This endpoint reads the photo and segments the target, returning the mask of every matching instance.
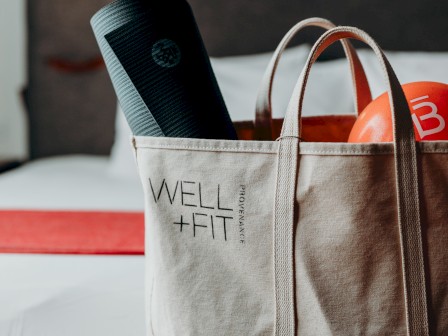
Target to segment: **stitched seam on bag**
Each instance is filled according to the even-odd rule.
[[[137,148],[165,149],[174,149],[191,150],[202,151],[235,152],[251,152],[271,154],[276,154],[277,150],[273,149],[259,148],[225,148],[213,147],[179,146],[157,145],[152,146],[150,145],[138,145]],[[356,150],[352,151],[348,150],[312,150],[304,149],[299,151],[299,153],[304,155],[309,154],[332,155],[348,155],[352,154],[359,155],[377,155],[375,154],[383,155],[388,154],[392,154],[395,152],[392,150],[382,150],[362,151]],[[419,152],[423,154],[440,153],[448,153],[448,149],[429,149],[427,150],[420,150]]]
[[[200,147],[178,146],[155,146],[141,145],[137,148],[162,149],[180,149],[185,150],[225,152],[252,152],[270,154],[275,154],[278,152],[274,150],[262,149],[238,148],[228,148],[206,147]],[[320,151],[304,150],[300,150],[300,154],[306,155],[309,154],[332,155],[348,155],[352,154],[361,155],[375,155],[377,154],[382,155],[389,154],[393,154],[394,152],[390,150],[384,151],[358,151],[324,150]],[[448,150],[427,150],[425,151],[421,151],[419,152],[425,154],[438,153],[448,153]]]
[[[239,148],[227,148],[211,147],[207,147],[173,146],[159,146],[141,145],[137,147],[140,148],[163,149],[181,149],[188,150],[209,151],[213,151],[244,152],[255,152],[259,153],[276,154],[277,152],[276,150],[262,149]]]
[[[326,155],[324,154],[332,155],[337,154],[335,155],[354,154],[361,155],[366,154],[364,155],[387,154],[394,154],[394,151],[389,150],[385,151],[340,151],[334,150],[336,151],[328,150],[317,151],[309,150],[303,150],[298,153],[303,154],[321,154]],[[442,149],[438,150],[436,149],[432,150],[431,149],[427,150],[420,150],[419,153],[424,154],[448,153],[448,150]]]
[[[365,154],[365,155],[386,154],[393,154],[394,152],[389,150],[387,151],[348,151],[334,150],[336,151],[328,150],[317,151],[307,150],[303,150],[298,152],[301,154],[327,154],[331,155],[336,154],[336,155],[351,154],[356,154],[361,155]]]

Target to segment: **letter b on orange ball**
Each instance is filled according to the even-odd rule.
[[[432,82],[413,82],[402,86],[404,92],[407,99],[412,116],[414,127],[415,136],[417,141],[444,140],[448,140],[448,85],[442,83]],[[392,118],[391,114],[388,94],[384,93],[369,104],[362,112],[352,128],[348,141],[352,143],[381,142],[393,142]]]

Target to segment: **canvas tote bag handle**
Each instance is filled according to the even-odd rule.
[[[319,27],[328,30],[336,27],[331,21],[321,18],[316,17],[303,20],[298,23],[290,29],[281,41],[276,49],[264,74],[258,93],[256,104],[255,131],[254,138],[258,140],[270,140],[273,138],[272,129],[272,103],[271,99],[273,83],[276,71],[281,57],[284,51],[294,36],[306,27]],[[342,44],[351,69],[355,101],[355,109],[358,114],[371,102],[372,98],[367,79],[362,65],[355,49],[348,40],[343,40]]]
[[[291,311],[294,307],[293,299],[288,299],[288,294],[293,298],[293,267],[292,232],[297,168],[301,126],[301,112],[305,89],[311,67],[323,50],[333,43],[341,39],[350,38],[365,42],[373,49],[381,65],[386,79],[392,113],[396,183],[403,281],[407,329],[407,334],[411,336],[429,335],[427,308],[426,286],[421,232],[420,209],[417,164],[417,152],[411,115],[404,93],[398,80],[383,52],[373,39],[362,30],[351,27],[337,27],[323,34],[313,47],[305,67],[297,83],[288,108],[280,139],[278,173],[274,225],[275,234],[279,237],[274,236],[274,258],[276,299],[288,301],[284,303],[277,301],[277,335],[290,335],[294,324]]]

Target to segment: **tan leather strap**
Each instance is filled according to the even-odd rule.
[[[256,105],[255,132],[255,139],[260,140],[271,140],[273,137],[272,128],[272,104],[271,100],[273,83],[278,64],[284,51],[294,36],[304,28],[313,26],[328,29],[336,27],[332,22],[322,18],[310,18],[300,22],[290,29],[279,44],[272,57],[263,77],[258,93]],[[366,76],[363,67],[353,46],[347,41],[341,41],[351,69],[354,92],[356,113],[360,113],[372,99],[370,90]]]
[[[374,51],[382,67],[387,84],[392,114],[394,133],[396,188],[398,208],[398,220],[400,236],[406,317],[408,335],[415,336],[429,335],[428,322],[425,272],[422,242],[418,180],[417,152],[411,115],[406,99],[399,82],[383,52],[373,39],[363,31],[352,27],[337,27],[326,32],[316,43],[312,49],[305,67],[297,83],[287,111],[280,141],[288,143],[293,139],[299,139],[301,131],[301,113],[306,85],[312,65],[323,51],[331,44],[341,39],[350,38],[361,40],[370,46]]]

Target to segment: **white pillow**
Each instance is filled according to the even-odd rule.
[[[255,113],[255,102],[262,77],[272,56],[272,52],[256,55],[220,58],[212,58],[212,64],[232,120],[253,120]],[[351,82],[348,75],[348,66],[345,59],[320,63],[312,71],[307,89],[307,97],[304,102],[303,115],[312,115],[325,114],[325,111],[332,111],[331,114],[338,114],[345,113],[352,109]],[[280,118],[284,116],[288,104],[294,87],[308,56],[310,49],[309,45],[296,46],[285,51],[280,61],[274,81],[272,100],[273,118]],[[322,93],[332,94],[328,99],[322,99]],[[335,89],[327,89],[336,85]]]
[[[20,161],[26,159],[28,155],[27,120],[21,97],[21,91],[25,85],[26,79],[26,50],[25,46],[26,42],[26,21],[25,0],[19,0],[14,1],[6,0],[0,0],[0,37],[1,60],[0,67],[0,161],[18,160]]]
[[[386,54],[398,78],[402,84],[418,81],[432,81],[446,83],[448,84],[448,52],[414,52],[392,51],[387,51]],[[372,51],[365,49],[361,49],[358,53],[363,64],[369,81],[373,97],[376,97],[385,91],[386,87],[379,63]]]
[[[212,58],[212,65],[232,120],[253,120],[255,111],[255,101],[262,76],[273,53],[265,53],[256,55],[220,58]],[[303,115],[314,115],[347,114],[354,111],[352,87],[349,69],[345,58],[332,61],[320,62],[313,66],[307,88],[304,102]],[[413,81],[436,81],[448,83],[448,53],[400,52],[387,52],[388,57],[402,84]],[[288,49],[282,58],[275,78],[273,92],[273,117],[283,117],[293,89],[309,53],[309,46],[301,46]],[[116,135],[111,157],[110,173],[116,177],[137,178],[137,174],[130,147],[130,130],[120,110],[117,116]],[[374,98],[386,89],[378,62],[371,50],[360,50],[359,54],[366,71]]]
[[[219,58],[211,58],[211,63],[230,115],[233,121],[248,120],[253,120],[255,113],[255,102],[263,74],[272,56],[272,52],[260,54]],[[281,116],[281,111],[285,108],[296,80],[308,56],[310,50],[309,46],[298,46],[286,50],[283,55],[277,70],[274,86],[273,103],[274,114]]]
[[[114,143],[111,151],[109,171],[110,176],[118,178],[130,178],[137,179],[138,177],[137,169],[131,145],[131,135],[132,133],[129,126],[119,105],[118,105],[115,124],[115,134]]]

